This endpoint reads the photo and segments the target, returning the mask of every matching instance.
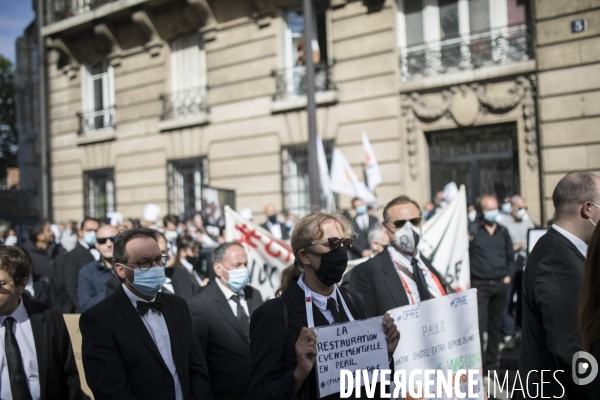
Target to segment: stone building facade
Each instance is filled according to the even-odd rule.
[[[145,204],[156,203],[166,212],[187,215],[201,207],[205,187],[234,190],[236,209],[249,208],[258,215],[268,202],[302,215],[308,208],[306,143],[308,139],[304,74],[301,49],[304,20],[297,0],[47,0],[42,33],[46,40],[52,211],[55,221],[78,220],[85,214],[99,217],[114,209],[126,216],[139,217]],[[600,171],[600,134],[595,131],[599,110],[600,2],[591,0],[573,2],[504,0],[314,0],[315,39],[317,128],[329,156],[333,146],[340,148],[360,177],[363,173],[362,131],[367,131],[384,178],[376,190],[381,205],[402,192],[424,202],[451,180],[466,184],[470,199],[490,191],[501,197],[519,192],[528,200],[530,217],[538,222],[552,218],[550,195],[557,180],[569,170]],[[585,19],[583,32],[571,33],[571,21]],[[339,206],[349,207],[349,197],[339,195]]]

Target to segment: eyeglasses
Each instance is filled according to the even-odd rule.
[[[399,220],[391,221],[391,223],[396,229],[400,229],[407,223],[405,222],[410,222],[413,226],[417,226],[421,224],[422,220],[422,217],[419,217],[408,220]]]
[[[162,255],[153,260],[143,261],[142,261],[135,263],[131,263],[131,265],[136,265],[138,269],[142,271],[146,271],[153,267],[154,266],[158,266],[165,267],[168,261],[168,256],[166,255]],[[124,264],[127,268],[132,269],[126,265],[128,264]]]
[[[338,250],[341,246],[343,243],[344,247],[351,248],[352,248],[352,239],[348,238],[341,238],[331,237],[326,239],[326,243],[321,242],[323,241],[312,242],[311,245],[312,246],[316,244],[323,244],[327,246],[332,250]]]
[[[99,244],[103,245],[104,244],[109,240],[113,243],[115,242],[116,236],[110,236],[112,237],[100,238],[96,238],[96,240]]]

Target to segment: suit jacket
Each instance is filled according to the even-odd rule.
[[[76,247],[65,256],[64,276],[66,292],[71,301],[74,305],[76,314],[81,312],[78,295],[78,277],[80,269],[85,265],[95,260],[89,249],[87,249],[77,241]]]
[[[582,346],[577,323],[579,294],[580,295],[585,257],[570,240],[551,227],[538,241],[528,259],[523,276],[522,296],[523,301],[522,342],[519,366],[519,371],[522,377],[532,370],[564,370],[555,374],[564,388],[566,398],[574,400],[594,398],[589,387],[576,385],[572,378],[572,358],[575,353],[582,350]],[[544,383],[544,396],[560,396],[563,392],[562,386],[553,379],[545,378]],[[528,380],[531,393],[535,393],[535,387],[541,380],[540,373],[532,372]]]
[[[59,399],[80,400],[83,396],[80,386],[80,380],[68,331],[60,310],[33,300],[23,296],[22,299],[30,320],[35,344],[38,366],[41,399]]]
[[[353,246],[351,251],[355,258],[361,258],[363,250],[370,250],[370,244],[368,238],[368,232],[372,225],[378,222],[377,218],[372,216],[368,216],[368,227],[362,230],[356,221],[358,216],[352,219],[352,224],[354,229],[358,236],[356,238],[353,243]]]
[[[364,299],[366,307],[366,316],[371,317],[384,314],[388,310],[410,304],[408,297],[396,268],[391,259],[387,247],[383,252],[361,264],[354,268],[350,277],[350,289],[361,294]],[[421,258],[427,267],[440,281],[447,292],[447,290],[444,284],[444,280],[427,259],[421,256]]]
[[[143,399],[175,400],[175,394],[173,378],[140,315],[127,296],[121,284],[114,293],[82,314],[80,318],[80,328],[82,335],[82,356],[87,383],[92,391],[96,400]],[[163,314],[169,333],[173,357],[185,400],[194,399],[211,399],[206,362],[193,332],[187,304],[182,298],[159,292],[156,296],[164,302]]]
[[[47,305],[52,306],[59,308],[61,304],[59,294],[55,284],[52,278],[47,276],[36,275],[32,275],[33,280],[32,284],[34,293],[34,299],[38,302],[43,303]]]
[[[200,293],[203,289],[186,269],[175,266],[174,267],[165,269],[165,274],[171,281],[175,295],[183,298],[184,300],[189,301],[196,295]]]
[[[286,225],[278,222],[279,226],[280,225],[282,236],[281,240],[289,240],[290,238],[290,234],[289,230]],[[259,226],[270,232],[270,230],[268,226],[268,221]]]
[[[250,331],[252,364],[251,377],[251,387],[252,399],[259,400],[290,400],[300,398],[300,392],[305,400],[312,400],[317,398],[317,383],[314,368],[306,379],[297,397],[295,389],[294,371],[297,365],[295,344],[303,327],[307,327],[307,322],[304,292],[295,281],[291,281],[281,297],[269,300],[255,310],[251,318]],[[356,320],[366,318],[363,300],[359,293],[347,291],[343,287],[340,291],[349,310]],[[313,304],[314,326],[330,325],[328,321],[318,308]],[[288,322],[287,333],[284,329],[284,319],[282,298],[287,308]],[[340,399],[339,392],[323,398],[327,400]],[[377,387],[375,398],[379,398],[380,391]],[[345,316],[344,308],[340,306],[340,313]],[[361,398],[367,398],[363,391]]]
[[[216,282],[212,281],[201,294],[195,297],[189,304],[194,330],[207,361],[210,378],[211,389],[214,399],[241,400],[250,399],[250,372],[251,368],[250,345],[249,339],[242,330],[242,326],[232,311],[230,305]],[[260,292],[250,286],[246,286],[244,292],[250,316],[263,302]]]
[[[183,284],[186,286],[191,285],[192,295],[188,300],[194,296],[200,293],[204,288],[200,285],[196,279],[182,264],[178,262],[178,263],[174,264],[173,268],[183,271],[187,274],[185,275],[178,273],[177,274],[179,279],[181,280],[181,284]],[[194,269],[199,275],[203,280],[204,275],[194,267]],[[187,279],[187,283],[184,279],[184,275]],[[212,267],[209,269],[212,270]],[[174,276],[176,273],[173,273]]]

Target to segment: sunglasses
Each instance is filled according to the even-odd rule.
[[[113,243],[115,242],[116,236],[110,236],[112,237],[100,238],[96,238],[96,240],[99,244],[103,245],[109,240]]]
[[[409,222],[414,226],[418,226],[420,223],[421,225],[422,217],[419,217],[408,220],[399,220],[391,221],[391,223],[395,228],[400,229],[407,223],[405,222]]]
[[[327,238],[327,243],[319,242],[315,242],[311,243],[311,246],[317,244],[323,244],[327,246],[332,250],[337,250],[343,245],[348,248],[352,248],[352,239],[348,238],[343,238],[329,237],[331,238]]]

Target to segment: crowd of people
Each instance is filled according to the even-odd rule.
[[[387,310],[444,296],[454,291],[418,248],[424,221],[441,210],[447,200],[440,191],[431,204],[421,205],[405,194],[385,204],[380,222],[374,209],[357,198],[352,200],[352,213],[312,213],[300,219],[279,212],[273,204],[265,207],[266,222],[261,226],[294,252],[294,263],[281,272],[281,284],[273,299],[263,299],[259,290],[251,286],[247,252],[241,243],[225,241],[225,222],[198,213],[185,222],[170,213],[161,219],[158,205],[146,205],[141,221],[126,220],[114,213],[102,221],[87,217],[77,224],[66,225],[62,232],[47,220],[33,227],[22,244],[8,226],[2,230],[0,249],[0,340],[4,340],[4,352],[0,362],[0,399],[83,399],[78,372],[63,313],[81,313],[82,357],[86,381],[96,399],[316,399],[319,393],[315,376],[316,340],[315,327],[381,315],[390,361],[401,335]],[[501,200],[485,194],[469,205],[468,224],[471,287],[476,288],[484,374],[498,369],[500,342],[509,348],[521,341],[520,374],[531,377],[524,386],[546,384],[545,395],[575,399],[596,399],[600,393],[600,382],[579,386],[572,377],[572,356],[583,349],[600,359],[600,228],[595,228],[600,220],[600,178],[589,172],[568,173],[555,187],[553,197],[555,213],[552,225],[529,253],[527,232],[536,226],[528,216],[526,199],[518,195]],[[542,379],[541,370],[563,371],[555,383]],[[351,258],[359,265],[345,273]],[[248,210],[241,213],[250,221],[253,217]],[[325,399],[340,399],[339,392]]]

